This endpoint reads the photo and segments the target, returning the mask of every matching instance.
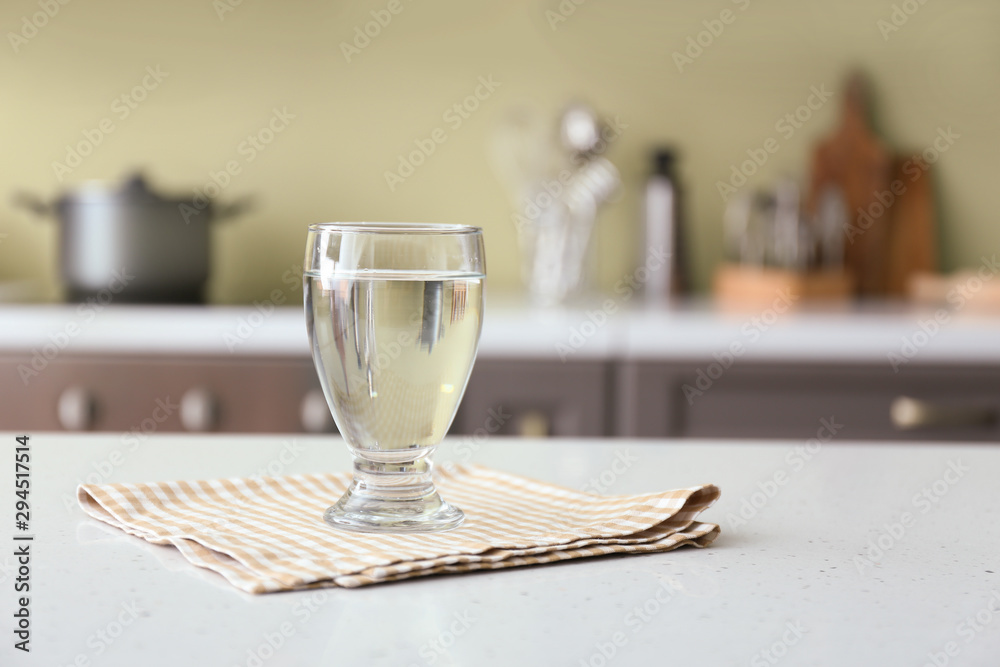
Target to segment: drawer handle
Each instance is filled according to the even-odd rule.
[[[542,438],[551,436],[551,421],[549,415],[540,410],[529,410],[520,416],[517,435],[524,437]]]
[[[977,426],[995,423],[997,419],[997,410],[988,407],[952,406],[939,405],[905,396],[900,396],[893,400],[890,409],[890,414],[893,425],[898,429],[903,430],[950,426]]]
[[[198,387],[188,391],[182,396],[180,404],[180,417],[182,424],[187,431],[202,432],[214,430],[218,424],[219,410],[218,402],[214,394],[204,387]]]
[[[302,427],[309,433],[327,433],[335,430],[335,425],[330,408],[322,391],[318,389],[312,389],[303,398],[300,405],[300,419]]]
[[[57,415],[60,423],[64,429],[71,431],[79,431],[88,430],[93,424],[96,414],[96,402],[91,392],[81,387],[69,387],[59,397],[57,407]]]

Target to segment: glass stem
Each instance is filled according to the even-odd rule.
[[[358,457],[354,461],[354,473],[351,488],[351,493],[373,499],[402,502],[427,498],[436,494],[432,477],[432,463],[426,455],[409,461],[401,462],[380,462]]]

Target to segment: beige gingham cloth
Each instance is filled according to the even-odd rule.
[[[704,548],[718,536],[719,526],[694,520],[720,496],[717,486],[705,485],[656,493],[616,496],[591,495],[478,466],[445,464],[436,469],[435,482],[443,497],[462,508],[467,518],[458,529],[437,533],[381,534],[348,532],[328,526],[322,519],[323,512],[343,494],[350,480],[350,473],[132,484],[80,485],[77,497],[86,514],[155,544],[173,544],[192,564],[218,572],[241,591],[261,593],[327,586],[355,587],[433,574],[504,568],[609,554],[661,552],[688,544]]]

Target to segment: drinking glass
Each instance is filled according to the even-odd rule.
[[[354,457],[353,479],[346,493],[323,516],[328,523],[341,528],[363,532],[435,531],[455,528],[465,519],[461,510],[440,498],[432,479],[432,454],[449,428],[466,387],[480,338],[485,270],[482,230],[471,226],[412,223],[323,223],[309,226],[304,269],[304,305],[312,353],[322,387],[338,427]]]

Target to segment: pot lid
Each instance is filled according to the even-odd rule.
[[[192,197],[172,197],[159,194],[150,188],[146,179],[141,173],[137,172],[118,185],[103,181],[92,180],[84,182],[75,189],[65,192],[57,201],[58,207],[84,204],[123,205],[147,207],[154,206],[179,206],[183,204],[195,206]],[[211,209],[211,202],[200,202],[199,210]]]

